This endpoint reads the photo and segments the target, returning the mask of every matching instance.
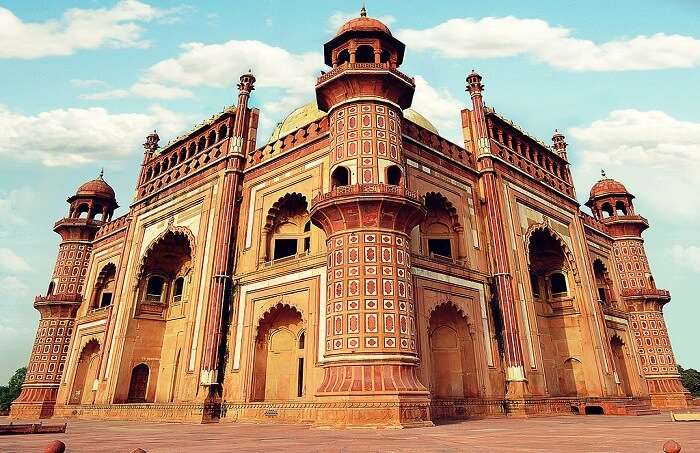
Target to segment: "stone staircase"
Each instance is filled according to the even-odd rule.
[[[634,415],[638,416],[649,415],[655,415],[660,414],[660,411],[652,408],[649,404],[635,403],[625,405],[625,410],[627,415]]]

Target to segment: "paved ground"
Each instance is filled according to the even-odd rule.
[[[0,436],[0,452],[41,452],[49,440],[60,439],[66,443],[68,452],[129,452],[138,447],[151,453],[164,452],[191,452],[205,453],[238,451],[255,452],[415,452],[422,451],[449,452],[610,452],[660,453],[665,440],[674,439],[682,445],[682,453],[700,452],[700,423],[686,422],[672,422],[668,414],[652,416],[578,416],[520,419],[493,419],[466,421],[442,425],[436,427],[401,430],[378,430],[358,429],[336,430],[308,428],[303,426],[232,424],[196,425],[119,422],[69,421],[66,434]],[[0,417],[0,424],[8,423],[7,418]]]

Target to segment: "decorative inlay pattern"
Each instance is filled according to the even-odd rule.
[[[410,264],[409,240],[404,234],[390,231],[364,230],[360,232],[349,232],[336,235],[327,240],[328,260],[328,297],[326,309],[326,356],[361,353],[405,353],[416,354],[416,337],[415,312]]]

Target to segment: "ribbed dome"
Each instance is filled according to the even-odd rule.
[[[627,194],[629,193],[623,184],[615,180],[609,178],[605,178],[600,180],[591,188],[590,193],[590,199],[596,198],[607,195],[616,194]]]
[[[101,174],[98,178],[94,179],[83,184],[79,187],[76,193],[77,196],[99,196],[107,198],[115,198],[115,193],[112,187],[104,181],[104,180]]]
[[[296,130],[324,117],[327,114],[317,107],[317,103],[314,101],[303,105],[290,113],[283,121],[278,123],[267,142],[269,143],[273,142]],[[404,117],[408,120],[438,135],[439,133],[435,126],[421,114],[412,109],[405,109],[403,112]]]
[[[380,21],[376,19],[364,16],[363,17],[355,18],[350,20],[340,27],[336,35],[337,36],[350,31],[375,32],[382,32],[391,36],[391,33],[388,27]]]

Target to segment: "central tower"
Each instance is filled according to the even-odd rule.
[[[403,426],[429,423],[429,393],[417,378],[416,319],[412,283],[409,240],[411,230],[426,216],[421,197],[406,188],[405,167],[401,133],[403,110],[411,105],[415,87],[413,79],[398,71],[406,48],[380,21],[367,17],[364,7],[360,16],[346,23],[324,47],[325,62],[333,69],[319,77],[316,86],[318,108],[328,112],[330,123],[330,162],[326,191],[313,199],[311,209],[312,220],[325,231],[327,239],[327,298],[325,310],[324,378],[316,394],[334,403],[323,423],[362,425],[389,424]]]

